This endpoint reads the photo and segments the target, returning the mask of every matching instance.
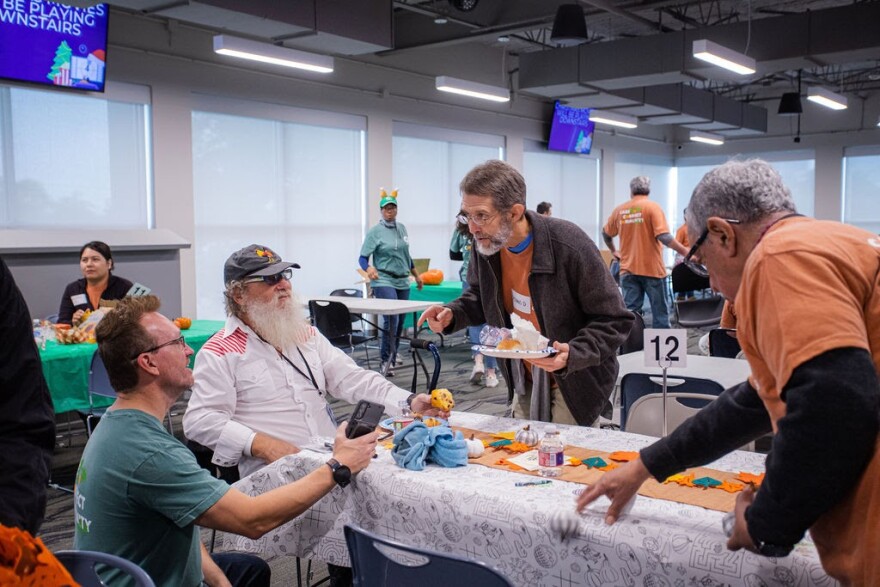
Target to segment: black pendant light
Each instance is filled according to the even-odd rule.
[[[563,4],[558,7],[551,34],[551,42],[559,46],[572,46],[584,43],[588,40],[587,31],[583,8],[580,4]]]
[[[798,92],[788,92],[783,94],[780,100],[778,111],[778,115],[800,115],[803,111],[800,95],[801,89],[801,73],[799,69],[798,76]]]

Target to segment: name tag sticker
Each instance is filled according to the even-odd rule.
[[[512,290],[512,300],[513,308],[518,311],[525,314],[531,314],[531,301],[529,296],[522,295],[514,290]]]
[[[71,301],[74,306],[84,305],[88,305],[88,299],[86,294],[78,294],[70,297]]]

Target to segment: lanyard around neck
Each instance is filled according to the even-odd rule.
[[[308,376],[288,358],[283,352],[272,345],[261,336],[254,331],[258,338],[273,349],[298,373],[305,378],[309,379],[320,395],[323,397],[324,393],[319,386],[312,372],[308,363],[300,349],[297,347],[296,349],[302,360],[308,372]]]

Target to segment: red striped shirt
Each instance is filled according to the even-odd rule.
[[[244,354],[247,348],[248,334],[239,328],[227,337],[224,336],[226,329],[222,329],[210,338],[201,349],[207,351],[211,352],[218,356],[223,356],[229,353]]]

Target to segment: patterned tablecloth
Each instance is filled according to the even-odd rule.
[[[722,512],[639,496],[631,512],[611,527],[603,522],[608,502],[592,504],[581,520],[579,535],[565,542],[551,532],[549,522],[556,512],[573,508],[575,496],[584,486],[559,480],[544,486],[515,487],[514,482],[535,477],[474,465],[449,470],[432,465],[418,473],[396,467],[388,451],[380,448],[378,458],[345,489],[336,488],[301,517],[255,540],[227,534],[227,548],[270,555],[292,555],[314,558],[338,565],[350,565],[342,527],[349,522],[403,543],[477,559],[496,567],[516,585],[572,587],[578,585],[639,585],[665,587],[744,585],[750,587],[836,585],[821,569],[815,548],[807,537],[787,558],[771,559],[743,551],[728,552],[721,526]],[[251,496],[300,478],[324,463],[329,455],[306,451],[277,461],[234,485]],[[590,428],[561,426],[564,443],[604,450],[638,450],[652,441],[649,437]],[[523,422],[468,413],[453,413],[450,424],[487,431],[515,430]],[[737,451],[709,465],[716,470],[762,472],[764,455]]]

